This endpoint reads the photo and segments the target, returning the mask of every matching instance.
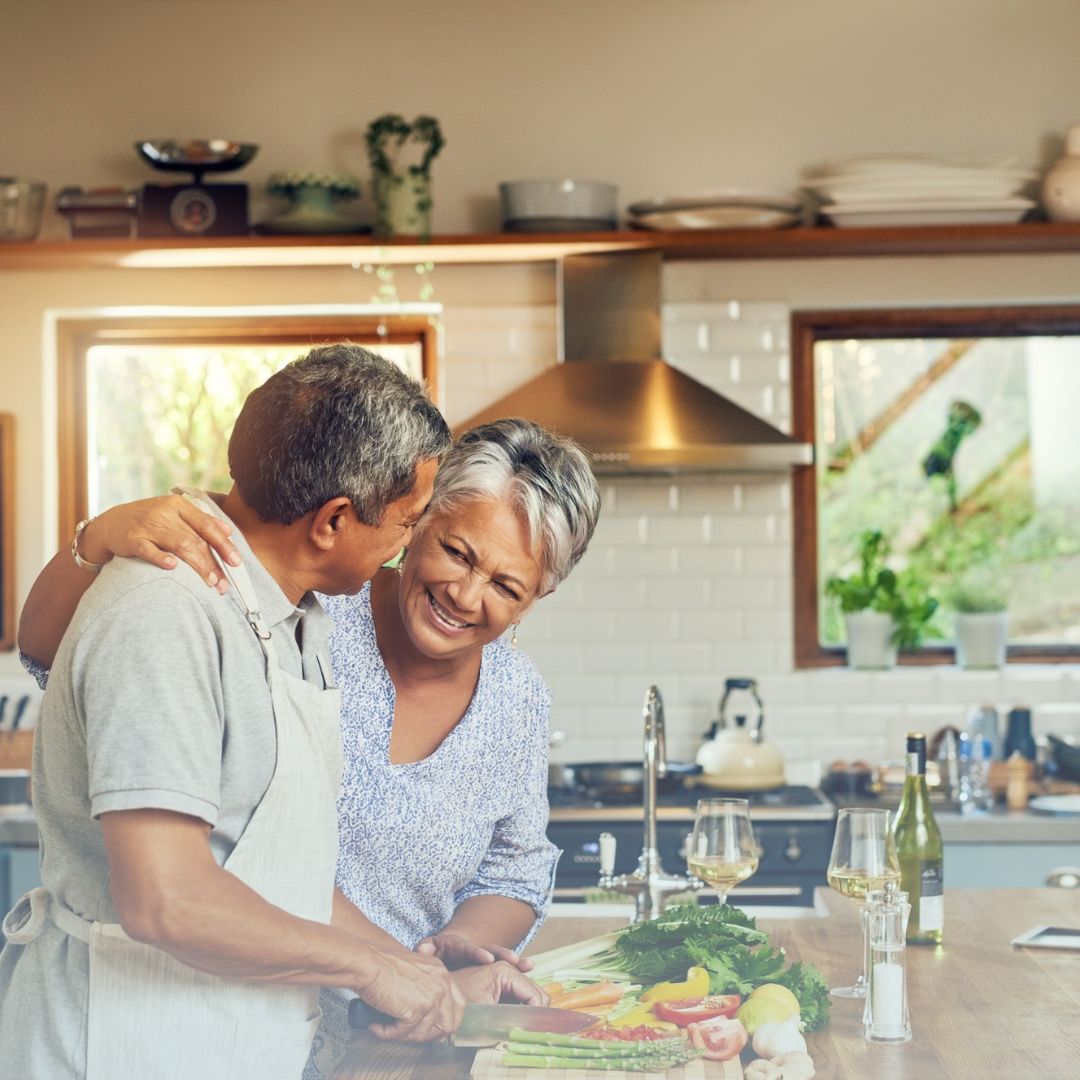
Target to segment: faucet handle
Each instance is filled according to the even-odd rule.
[[[599,842],[601,871],[603,875],[609,876],[614,872],[616,853],[616,839],[612,834],[605,832],[600,835]]]

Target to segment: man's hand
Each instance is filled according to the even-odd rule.
[[[501,961],[513,966],[520,972],[526,973],[534,967],[532,960],[522,957],[513,950],[495,944],[479,945],[459,934],[445,931],[424,939],[416,945],[415,951],[423,955],[433,956],[440,960],[451,970],[477,965],[489,965]]]
[[[435,958],[423,955],[407,954],[371,946],[379,955],[378,974],[367,986],[353,988],[366,1003],[398,1019],[393,1025],[372,1024],[369,1029],[381,1039],[423,1042],[447,1037],[459,1028],[463,1017],[465,999],[443,964]]]
[[[467,1002],[486,1004],[504,1002],[546,1006],[550,1003],[550,998],[542,988],[523,975],[517,968],[507,962],[499,961],[494,963],[461,969],[452,973],[450,977]]]

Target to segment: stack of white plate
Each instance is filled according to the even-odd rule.
[[[855,157],[827,165],[802,186],[821,200],[820,212],[839,226],[869,226],[1008,223],[1018,221],[1037,205],[1036,200],[1022,196],[1023,189],[1037,179],[1037,172],[1010,167],[965,164],[931,156],[909,155]]]
[[[664,231],[703,229],[774,228],[795,224],[801,219],[801,201],[796,193],[748,190],[732,188],[647,200],[628,207],[628,222],[632,226]]]

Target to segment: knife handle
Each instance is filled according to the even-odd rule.
[[[350,1001],[348,1020],[350,1027],[358,1029],[366,1029],[371,1023],[379,1023],[389,1025],[395,1024],[397,1019],[372,1007],[359,998],[355,998]]]

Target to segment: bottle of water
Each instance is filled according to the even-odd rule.
[[[993,758],[993,741],[977,731],[962,734],[959,743],[959,789],[957,797],[960,813],[964,815],[976,815],[988,812],[993,807],[993,797],[989,784],[990,765]]]

